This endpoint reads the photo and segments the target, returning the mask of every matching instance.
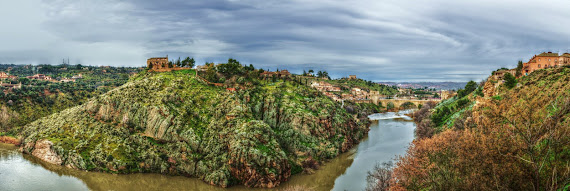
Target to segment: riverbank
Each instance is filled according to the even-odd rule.
[[[8,136],[0,136],[0,143],[11,144],[17,146],[19,146],[21,144],[20,140],[14,137]]]
[[[200,179],[181,176],[173,176],[151,173],[115,174],[96,172],[92,172],[70,169],[60,165],[53,165],[27,154],[19,153],[16,146],[10,146],[10,154],[0,156],[0,179],[11,183],[0,187],[0,190],[35,190],[39,189],[60,190],[66,189],[65,185],[59,184],[69,184],[76,190],[195,190],[218,191],[242,191],[246,190],[263,191],[285,191],[300,188],[317,191],[342,190],[361,190],[365,188],[367,171],[371,170],[377,163],[393,160],[395,156],[403,154],[406,148],[413,138],[414,123],[402,113],[387,112],[368,115],[371,122],[368,135],[355,147],[321,164],[313,174],[297,174],[292,176],[285,182],[273,189],[251,188],[240,185],[224,188],[209,185]]]

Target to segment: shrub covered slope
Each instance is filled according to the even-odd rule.
[[[35,143],[41,140],[50,140],[53,144],[52,149],[61,159],[61,165],[79,169],[119,173],[152,172],[197,177],[211,184],[225,186],[240,184],[252,187],[273,187],[288,179],[290,175],[318,167],[320,161],[334,157],[350,148],[360,140],[367,132],[368,119],[347,113],[341,106],[313,89],[297,84],[293,81],[281,81],[260,84],[254,87],[233,92],[220,87],[210,86],[196,77],[194,69],[160,73],[144,73],[122,86],[90,100],[86,103],[36,121],[25,126],[22,132],[24,152],[33,153]]]
[[[555,68],[535,71],[529,75],[518,79],[518,86],[506,83],[501,84],[491,80],[487,81],[484,85],[467,95],[445,101],[436,106],[423,108],[415,114],[417,124],[416,138],[405,156],[400,159],[392,172],[391,190],[510,190],[566,190],[570,184],[570,68]]]

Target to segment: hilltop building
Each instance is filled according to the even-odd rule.
[[[10,75],[8,75],[8,74],[4,72],[0,72],[0,79],[16,79],[16,76]]]
[[[341,90],[341,88],[340,87],[336,87],[332,85],[329,83],[322,81],[313,81],[311,85],[311,87],[316,88],[318,90],[322,92],[340,92]]]
[[[75,80],[76,79],[82,79],[83,78],[82,74],[79,74],[77,75],[72,76],[72,78],[70,78]]]
[[[51,81],[52,79],[52,77],[42,74],[36,74],[32,76],[28,76],[25,78],[32,79],[40,80]]]
[[[6,83],[2,83],[1,86],[6,88],[13,89],[21,89],[22,87],[21,81],[20,83],[16,84]]]
[[[71,78],[73,79],[66,78],[64,78],[59,81],[64,82],[75,82],[75,79]]]
[[[156,58],[151,58],[147,59],[147,68],[153,70],[159,70],[172,68],[169,66],[169,62],[168,57],[154,57]]]
[[[496,80],[503,80],[504,76],[506,73],[510,73],[514,76],[516,76],[516,69],[510,69],[508,70],[499,70],[494,72],[493,75],[493,79]]]
[[[541,69],[553,67],[557,67],[570,64],[570,53],[565,53],[561,55],[557,54],[559,53],[546,52],[541,53],[541,54],[533,56],[527,63],[523,63],[523,67],[522,72],[526,75],[530,74],[536,70]]]
[[[443,100],[448,99],[456,95],[457,93],[455,91],[449,90],[441,90],[440,94],[440,98]]]
[[[260,76],[265,78],[269,77],[273,77],[274,76],[280,78],[288,77],[292,75],[287,71],[289,70],[282,70],[280,71],[274,72],[266,71],[260,74]]]
[[[349,79],[352,80],[356,80],[357,79],[356,75],[349,75]]]
[[[200,66],[196,66],[196,70],[199,71],[203,72],[207,71],[207,70],[209,66],[207,65],[198,65]]]

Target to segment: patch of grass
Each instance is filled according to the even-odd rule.
[[[258,144],[256,148],[257,149],[263,153],[270,153],[271,151],[266,145],[262,144]]]
[[[160,143],[160,142],[151,137],[146,137],[149,142],[152,142],[150,143],[156,146],[163,146],[164,144],[165,143]]]

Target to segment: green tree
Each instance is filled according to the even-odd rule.
[[[514,87],[515,85],[516,87],[517,82],[516,78],[510,73],[506,73],[504,76],[505,82],[505,86],[510,89]]]
[[[517,65],[515,77],[520,77],[522,74],[523,62],[520,60],[519,60]]]
[[[182,66],[181,63],[181,58],[180,57],[176,60],[175,64],[177,67],[181,67]]]
[[[254,71],[255,69],[253,65],[251,64],[249,65],[244,67],[245,70],[248,71]]]
[[[189,58],[190,57],[186,57],[185,59],[181,61],[181,67],[185,67],[188,66]]]
[[[326,78],[330,79],[330,77],[327,71],[323,71],[322,74],[323,72],[323,77]]]
[[[464,89],[463,90],[459,90],[457,94],[458,98],[461,98],[469,94],[474,91],[478,87],[477,83],[476,83],[473,81],[469,81],[466,85]]]
[[[190,58],[188,63],[187,64],[188,67],[193,68],[195,65],[195,59],[194,58]]]
[[[466,85],[465,87],[465,91],[469,93],[473,92],[478,86],[477,83],[473,81],[469,81]]]

